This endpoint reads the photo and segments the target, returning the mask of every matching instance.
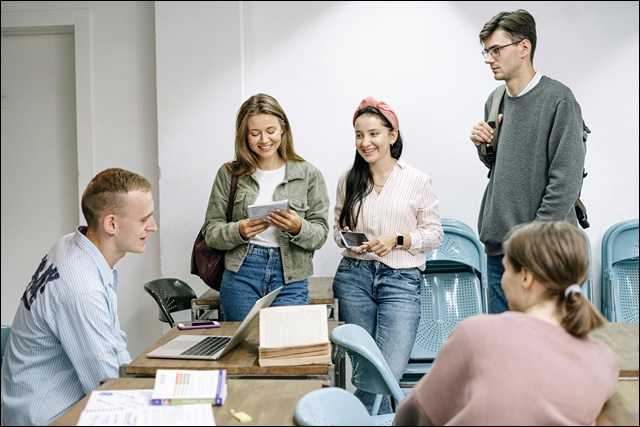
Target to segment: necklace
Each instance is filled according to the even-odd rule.
[[[383,185],[376,184],[374,181],[373,185],[374,183],[374,186],[376,186],[380,188],[383,188],[384,187],[384,183]]]

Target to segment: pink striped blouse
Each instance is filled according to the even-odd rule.
[[[442,245],[443,233],[438,206],[439,202],[432,189],[431,179],[427,174],[409,165],[400,158],[387,180],[379,195],[373,190],[363,200],[362,207],[355,231],[364,232],[369,238],[387,233],[410,233],[411,245],[409,249],[394,248],[391,252],[383,257],[370,253],[357,254],[347,249],[342,254],[342,256],[370,260],[377,260],[392,268],[417,268],[424,269],[426,259],[424,254]],[[338,182],[336,196],[336,205],[334,211],[334,239],[339,247],[344,247],[339,234],[341,228],[339,224],[340,213],[344,203],[347,171],[341,175]]]

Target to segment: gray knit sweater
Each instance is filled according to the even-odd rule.
[[[502,243],[510,229],[516,225],[537,220],[564,220],[577,224],[574,203],[581,189],[585,154],[582,138],[582,121],[581,110],[570,89],[561,83],[544,76],[530,92],[514,99],[505,93],[500,110],[503,116],[499,134],[499,142],[496,159],[481,205],[478,221],[479,237],[488,255],[502,255]],[[485,104],[485,122],[488,118],[492,101],[492,93]],[[486,159],[478,149],[479,158],[488,166]]]

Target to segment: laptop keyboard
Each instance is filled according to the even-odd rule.
[[[216,336],[212,336],[206,338],[198,343],[192,346],[180,354],[183,355],[210,356],[214,355],[224,347],[231,339],[231,337]]]

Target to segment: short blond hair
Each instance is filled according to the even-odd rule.
[[[94,230],[98,228],[102,216],[109,212],[120,214],[124,212],[126,201],[124,196],[129,192],[134,191],[140,191],[147,192],[151,191],[152,187],[149,181],[141,175],[119,168],[109,168],[97,174],[88,185],[83,194],[81,202],[82,211],[89,228]]]

